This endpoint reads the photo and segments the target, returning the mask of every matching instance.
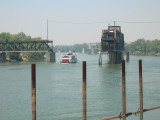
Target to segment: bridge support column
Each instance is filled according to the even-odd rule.
[[[55,57],[56,59],[55,54],[55,52],[47,52],[46,55],[46,61],[49,62],[55,62],[56,61]]]
[[[113,53],[108,53],[108,63],[111,64],[117,64],[121,63],[122,59],[122,53],[120,52],[111,52]]]
[[[0,53],[0,62],[6,62],[6,54],[7,53],[4,52]]]
[[[122,60],[124,60],[124,52],[121,52]]]
[[[126,52],[126,61],[129,61],[129,52]]]
[[[103,53],[99,52],[99,65],[102,65],[102,54]]]
[[[108,53],[108,59],[107,60],[109,61],[106,61],[110,64],[113,64],[114,60],[114,56],[113,55],[115,54],[111,53]]]

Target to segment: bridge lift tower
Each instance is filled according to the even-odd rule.
[[[124,35],[121,31],[121,27],[119,26],[108,26],[108,29],[104,30],[102,30],[101,45],[101,50],[99,54],[99,63],[101,66],[102,62],[102,54],[108,54],[108,60],[107,60],[109,64],[117,64],[121,63],[124,50]]]

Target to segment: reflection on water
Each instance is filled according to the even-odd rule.
[[[139,116],[140,119],[138,120],[143,120],[143,113],[140,113],[140,118]]]
[[[122,119],[122,120],[126,120],[126,117],[125,117],[123,118]]]

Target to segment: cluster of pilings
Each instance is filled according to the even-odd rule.
[[[86,61],[83,61],[82,68],[82,120],[87,120],[87,96],[86,98],[87,94],[86,95],[87,91],[86,76]],[[31,78],[32,94],[32,120],[36,120],[37,116],[36,118],[36,64],[31,64]]]
[[[142,60],[139,60],[139,110],[134,112],[128,112],[127,114],[126,109],[126,85],[125,70],[125,60],[122,60],[122,113],[120,115],[116,115],[100,119],[97,120],[108,120],[118,118],[124,118],[123,120],[125,120],[125,118],[129,116],[135,114],[140,114],[140,119],[143,120],[143,112],[149,111],[152,110],[159,109],[160,107],[160,106],[150,108],[146,109],[143,109],[143,88],[142,73]]]
[[[160,107],[160,106],[150,108],[146,109],[143,109],[143,89],[142,72],[142,60],[139,60],[139,110],[134,112],[128,112],[127,114],[126,105],[126,85],[125,68],[125,60],[122,60],[122,113],[119,115],[115,115],[113,116],[100,119],[97,120],[108,120],[118,118],[123,118],[123,120],[125,120],[125,118],[133,114],[140,114],[140,116],[141,120],[143,119],[143,112],[149,111],[152,110],[159,109]],[[82,64],[82,120],[87,120],[87,82],[86,75],[87,77],[86,65],[86,61],[83,61]],[[36,66],[37,65],[33,64],[31,66],[31,72],[32,78],[31,76],[32,86],[32,120],[36,120]]]

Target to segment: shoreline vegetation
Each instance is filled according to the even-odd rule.
[[[125,41],[125,51],[129,51],[131,55],[137,55],[154,56],[160,56],[160,40],[157,39],[153,40],[137,39],[139,40],[137,40],[133,42],[127,43]],[[6,55],[7,61],[32,61],[40,61],[45,59],[45,53],[7,53]],[[26,33],[21,32],[17,34],[12,34],[4,32],[3,32],[1,33],[0,34],[0,41],[4,41],[2,42],[9,41],[21,41],[38,40],[42,40],[42,38],[40,37],[32,38],[32,37],[25,34]],[[55,45],[54,47],[54,51],[57,52],[62,51],[60,52],[65,52],[70,50],[76,52],[82,52],[82,50],[83,50],[87,51],[89,47],[89,43],[83,43],[83,44],[65,45]],[[99,41],[97,44],[97,48],[99,49],[101,45],[101,44]]]
[[[157,39],[153,40],[151,40],[139,39],[135,41],[130,43],[125,43],[125,50],[130,52],[130,54],[135,55],[139,55],[154,56],[160,56],[160,40]]]
[[[145,53],[138,51],[136,51],[132,52],[134,51],[129,51],[130,53],[130,55],[134,55],[147,56],[160,56],[160,53],[151,53],[153,52],[149,53]]]
[[[46,57],[43,56],[46,54],[41,52],[37,53],[24,53],[16,52],[18,53],[14,52],[13,53],[11,52],[7,53],[6,54],[6,61],[10,61],[8,62],[12,61],[15,62],[28,61],[32,62],[33,61],[42,60]],[[42,40],[42,38],[41,37],[37,37],[33,38],[32,37],[25,34],[26,33],[21,32],[17,34],[11,34],[6,32],[2,32],[1,34],[0,32],[0,40],[1,42],[14,41],[29,41]],[[1,44],[0,46],[1,48]]]
[[[136,55],[151,56],[160,56],[160,40],[157,39],[153,40],[137,39],[139,40],[137,40],[133,42],[127,43],[125,41],[125,51],[129,51],[131,55]],[[69,46],[65,45],[61,46],[55,46],[54,49],[57,53],[57,51],[61,51],[66,52],[64,51],[71,50],[77,52],[82,52],[83,47],[86,52],[88,48],[88,44],[86,43],[82,43],[84,44],[67,45]],[[97,43],[98,44],[98,48],[100,48],[101,44],[99,43],[101,42]]]

